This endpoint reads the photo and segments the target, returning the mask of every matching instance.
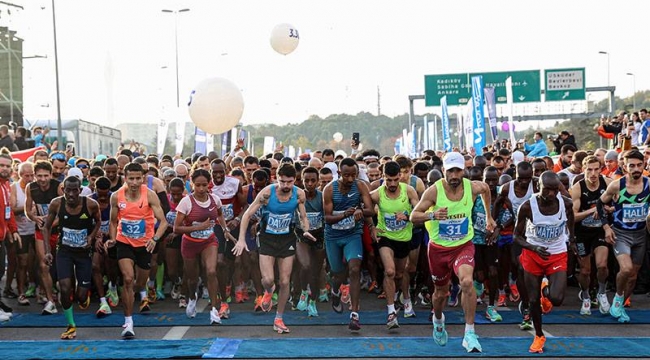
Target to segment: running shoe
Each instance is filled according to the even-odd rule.
[[[149,312],[151,309],[149,304],[150,304],[149,300],[150,299],[146,298],[142,300],[139,306],[139,311],[140,313]]]
[[[345,303],[350,304],[351,300],[350,295],[350,288],[349,284],[342,284],[340,287],[341,298],[341,302]]]
[[[221,324],[221,318],[219,314],[219,311],[214,307],[213,306],[210,312],[210,325],[217,325]]]
[[[631,298],[629,297],[625,300],[624,305],[624,307],[627,308],[631,307]]]
[[[13,290],[12,288],[8,287],[4,290],[3,295],[3,297],[10,299],[16,299],[18,296]]]
[[[181,289],[181,285],[179,284],[173,284],[172,287],[170,294],[171,298],[174,300],[178,300],[181,295],[180,291]]]
[[[18,304],[22,306],[29,306],[30,304],[30,300],[25,296],[27,295],[21,294],[18,298]]]
[[[238,303],[243,303],[244,301],[244,291],[243,289],[241,290],[236,290],[235,293],[235,302]]]
[[[625,308],[623,308],[621,314],[619,318],[618,316],[618,322],[621,323],[628,323],[630,322],[630,318],[628,314],[626,313]]]
[[[439,324],[434,323],[433,326],[433,338],[436,344],[440,346],[444,346],[447,344],[448,338],[448,334],[445,328],[445,323]]]
[[[34,298],[36,294],[36,285],[34,284],[30,284],[28,287],[27,291],[25,292],[25,296],[28,298]]]
[[[316,301],[314,300],[310,300],[307,308],[308,316],[309,317],[317,317],[318,315],[317,307],[316,305]]]
[[[271,311],[273,305],[272,298],[272,293],[265,291],[262,300],[261,305],[262,311],[267,312]]]
[[[452,307],[456,307],[457,306],[459,302],[458,297],[460,291],[460,287],[456,284],[452,284],[451,286],[450,293],[448,300],[448,306]]]
[[[273,325],[273,329],[279,334],[288,333],[290,333],[290,331],[288,327],[284,324],[283,319],[279,318],[275,318]]]
[[[506,305],[506,300],[507,298],[505,293],[500,293],[498,297],[497,304],[497,306],[501,307],[505,307],[507,304]]]
[[[263,296],[260,295],[256,297],[254,307],[254,312],[258,312],[263,311],[261,306],[262,302]]]
[[[423,307],[427,307],[431,305],[431,301],[430,296],[428,293],[423,290],[418,294],[418,298],[420,302],[420,303]]]
[[[372,293],[374,292],[378,289],[378,285],[376,281],[373,281],[369,284],[368,289],[368,293]]]
[[[202,290],[202,299],[208,299],[210,298],[209,293],[207,287],[208,286],[204,286]]]
[[[466,331],[462,342],[463,347],[466,349],[468,353],[478,353],[482,352],[482,349],[480,344],[478,340],[478,337],[473,330],[468,330],[470,331]]]
[[[332,291],[332,296],[331,300],[332,309],[337,313],[342,313],[343,309],[343,307],[341,299],[341,293],[337,294],[333,292]]]
[[[56,314],[58,311],[55,304],[53,302],[49,301],[45,304],[41,314],[44,315],[49,315]]]
[[[149,287],[148,285],[147,290],[147,299],[149,303],[155,303],[156,299],[156,291],[155,287]]]
[[[301,293],[299,300],[297,304],[296,309],[300,311],[304,311],[308,309],[307,308],[309,304],[309,292],[305,290],[304,289]]]
[[[326,289],[321,289],[319,295],[318,301],[322,303],[325,303],[329,301],[329,297],[328,290]]]
[[[591,315],[591,300],[589,299],[583,299],[582,301],[582,305],[580,311],[580,315]]]
[[[90,289],[87,294],[86,298],[84,302],[79,302],[79,308],[82,310],[84,310],[88,308],[91,302],[91,294]]]
[[[187,301],[185,297],[186,296],[180,295],[179,300],[178,307],[181,308],[187,308]]]
[[[531,318],[530,313],[530,308],[522,309],[519,311],[521,312],[523,317],[521,322],[519,326],[521,330],[528,331],[526,330],[531,330],[533,327]]]
[[[116,288],[109,288],[106,294],[106,296],[108,303],[111,307],[117,307],[119,304],[119,297]]]
[[[547,296],[549,290],[548,286],[548,281],[545,277],[542,281],[541,286],[540,298],[542,312],[543,314],[547,314],[552,310],[553,306],[553,305]]]
[[[10,315],[11,313],[8,314],[3,312],[1,313],[0,314],[0,322],[3,322],[11,320],[11,316]]]
[[[609,313],[615,318],[619,318],[621,315],[624,309],[623,304],[625,299],[621,296],[615,295],[614,300],[613,298],[613,303],[610,308]]]
[[[197,299],[189,299],[186,309],[186,316],[189,318],[193,318],[196,316],[197,310],[196,312],[196,307]]]
[[[37,303],[41,305],[42,305],[46,304],[49,300],[47,298],[44,294],[39,294],[37,299]]]
[[[123,330],[121,334],[121,335],[123,339],[132,339],[135,337],[134,326],[133,328],[133,323],[129,323],[124,325],[123,326]]]
[[[221,305],[219,311],[219,316],[223,319],[228,319],[229,317],[230,312],[229,305],[225,302],[221,302]]]
[[[107,303],[102,303],[96,313],[96,317],[98,318],[102,318],[107,316],[111,314],[113,312],[112,311],[110,307]]]
[[[546,339],[545,336],[535,336],[534,340],[529,349],[530,354],[531,353],[543,353],[543,349],[545,344]]]
[[[157,289],[156,292],[156,300],[165,300],[165,295],[162,289]]]
[[[608,314],[610,309],[610,306],[607,295],[604,293],[600,294],[600,292],[597,296],[598,301],[599,305],[599,310],[601,314]]]
[[[359,317],[358,313],[354,312],[353,311],[350,315],[350,321],[348,327],[349,330],[355,332],[360,330],[361,328]]]
[[[398,318],[396,313],[394,312],[390,312],[392,313],[388,314],[386,326],[388,330],[399,328]]]
[[[64,340],[70,340],[76,338],[76,327],[72,325],[68,325],[66,331],[61,334],[61,339]]]
[[[510,293],[509,298],[511,302],[515,303],[519,301],[520,299],[520,294],[518,290],[518,288],[516,284],[512,284],[511,286],[510,284]]]
[[[3,301],[0,300],[0,310],[1,310],[6,313],[12,313],[13,311],[13,310],[10,306],[6,305]]]
[[[278,294],[274,291],[272,294],[271,299],[273,307],[274,306],[276,306],[278,302]],[[228,299],[227,302],[230,302]]]
[[[494,306],[488,306],[486,310],[485,317],[492,322],[498,322],[502,321],[502,317],[497,311],[496,307]]]
[[[403,305],[404,312],[404,316],[405,318],[416,317],[416,313],[415,312],[412,304],[410,300],[408,301],[406,301]]]
[[[377,296],[377,299],[386,299],[386,295],[385,291],[382,290]]]

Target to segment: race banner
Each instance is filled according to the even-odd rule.
[[[164,152],[164,148],[166,143],[169,125],[167,121],[164,119],[160,119],[157,129],[157,154],[161,157]]]
[[[443,147],[446,152],[452,152],[452,146],[450,134],[449,119],[447,100],[446,95],[440,99],[441,104],[442,116],[442,127]]]
[[[487,108],[489,123],[493,141],[497,141],[498,139],[497,118],[495,89],[491,87],[485,87],[484,90],[485,100]]]
[[[473,125],[474,127],[473,120],[474,104],[473,97],[470,97],[468,103],[467,102],[463,120],[464,130],[465,149],[469,151],[472,146],[473,148]]]
[[[506,86],[506,94],[508,111],[509,133],[510,142],[512,147],[514,148],[516,142],[514,132],[514,124],[513,103],[514,101],[512,87],[512,78],[508,77],[505,82]]]
[[[476,155],[482,155],[483,147],[486,147],[484,111],[483,98],[484,94],[483,85],[483,80],[482,76],[475,76],[471,78],[472,86],[473,112],[472,110],[473,132],[473,145]]]

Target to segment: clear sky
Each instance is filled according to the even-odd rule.
[[[620,97],[632,95],[633,79],[625,73],[635,73],[636,89],[649,89],[648,55],[645,17],[650,11],[650,1],[575,1],[571,0],[519,1],[299,0],[295,1],[253,0],[222,1],[218,0],[56,0],[61,109],[63,118],[79,118],[111,125],[126,122],[157,122],[162,115],[174,121],[177,116],[189,119],[185,105],[193,87],[204,78],[216,76],[228,78],[242,88],[245,105],[242,121],[246,124],[261,123],[297,123],[314,114],[324,117],[334,113],[377,112],[377,86],[381,91],[381,112],[390,116],[408,112],[408,94],[424,94],[424,75],[464,72],[586,67],[586,86],[607,86],[607,56],[597,54],[600,50],[610,52],[610,79]],[[56,118],[51,0],[24,0],[15,2],[26,8],[8,15],[6,6],[0,5],[0,23],[17,29],[24,40],[24,56],[47,55],[47,59],[24,59],[24,112],[28,119]],[[286,56],[274,52],[269,43],[270,32],[275,25],[287,22],[299,29],[301,40],[296,51]],[[190,12],[178,14],[178,40],[181,111],[177,114],[174,69],[174,16],[160,10],[190,8]],[[428,111],[421,101],[415,109],[419,114]],[[592,99],[605,97],[595,94]]]

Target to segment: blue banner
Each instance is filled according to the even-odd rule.
[[[221,134],[221,157],[222,159],[226,157],[226,156],[229,152],[229,147],[231,136],[231,131],[227,131]]]
[[[441,102],[442,116],[442,129],[443,145],[445,152],[452,152],[452,145],[450,136],[449,119],[448,111],[447,100],[446,96],[443,96],[440,101]]]
[[[412,124],[411,131],[411,152],[410,156],[413,158],[417,157],[418,152],[417,141],[417,136],[415,124]]]
[[[195,127],[195,143],[194,152],[196,153],[200,153],[204,155],[207,154],[207,137],[205,132],[197,127]]]
[[[488,118],[491,132],[493,141],[497,141],[498,139],[497,118],[495,89],[492,87],[485,87],[484,90],[485,101],[487,106]]]
[[[483,88],[483,81],[482,76],[475,76],[471,78],[472,86],[473,109],[472,113],[473,129],[473,146],[477,155],[482,155],[482,149],[486,146],[485,131],[485,126],[483,104],[484,91]]]

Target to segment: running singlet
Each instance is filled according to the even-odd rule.
[[[267,209],[263,212],[262,227],[261,232],[262,232],[268,235],[285,235],[293,232],[293,216],[295,211],[298,206],[298,188],[294,185],[292,189],[292,194],[289,200],[284,202],[280,202],[276,194],[277,189],[277,185],[274,184],[270,186],[270,196],[268,200],[268,204],[264,207]]]
[[[634,231],[646,228],[646,218],[648,214],[648,204],[650,193],[649,179],[643,175],[643,188],[641,193],[632,195],[627,192],[626,185],[626,176],[620,178],[620,183],[619,198],[614,204],[615,209],[613,215],[614,220],[612,225],[618,229]]]
[[[472,221],[473,196],[472,195],[471,181],[467,179],[462,179],[463,193],[463,197],[458,201],[452,201],[447,198],[442,181],[436,182],[437,195],[436,204],[428,211],[434,211],[440,208],[446,207],[448,212],[448,217],[444,220],[434,220],[428,221],[424,224],[429,232],[430,241],[439,246],[446,247],[456,247],[464,244],[472,240],[474,236],[474,229]]]
[[[412,224],[408,219],[412,209],[408,196],[408,185],[399,182],[399,189],[400,193],[398,197],[394,199],[390,198],[386,195],[386,186],[382,185],[379,189],[378,194],[379,196],[377,229],[382,230],[381,236],[392,240],[405,242],[411,240],[412,236]],[[397,217],[398,212],[406,216],[406,220],[398,220]]]
[[[360,206],[360,192],[358,188],[358,180],[355,180],[352,184],[348,194],[342,194],[339,190],[339,181],[332,181],[332,189],[333,215],[338,215],[344,213],[348,208]],[[353,235],[361,235],[363,231],[362,222],[356,222],[353,215],[341,219],[338,223],[325,225],[325,237],[327,241],[341,239],[349,237]]]
[[[196,200],[193,195],[183,198],[179,204],[190,201],[191,205],[191,209],[184,219],[185,226],[191,226],[200,224],[209,219],[211,223],[216,224],[219,209],[221,205],[215,200],[215,196],[213,194],[209,194],[207,203],[207,207],[201,206]],[[211,226],[206,229],[193,231],[189,234],[183,234],[183,240],[202,242],[208,240],[216,240],[216,236],[214,232],[214,226]]]
[[[486,217],[486,210],[483,202],[481,197],[477,196],[474,203],[474,207],[472,213],[472,221],[474,229],[474,236],[472,242],[477,245],[486,245],[486,228],[487,224]]]
[[[530,198],[531,214],[531,218],[527,220],[525,234],[527,242],[533,245],[545,247],[550,254],[559,254],[567,251],[566,243],[568,239],[567,235],[566,220],[567,220],[566,213],[565,204],[562,196],[558,193],[557,198],[559,202],[559,208],[558,213],[550,215],[545,215],[540,212],[537,199],[539,195]]]
[[[87,197],[83,196],[80,196],[82,203],[81,211],[75,215],[68,213],[66,209],[66,201],[64,197],[62,197],[58,215],[59,221],[59,239],[58,246],[61,246],[74,249],[81,249],[86,248],[90,245],[88,242],[88,237],[92,232],[94,225],[94,221],[87,207]]]
[[[519,208],[526,200],[530,199],[533,193],[533,185],[532,180],[529,184],[526,194],[520,198],[516,196],[515,189],[515,181],[511,181],[508,192],[508,198],[512,206],[515,218],[517,217]]]
[[[212,193],[220,199],[222,203],[222,212],[225,220],[229,221],[238,216],[241,210],[241,205],[237,200],[237,196],[239,188],[239,181],[236,177],[226,176],[223,183],[220,185],[215,184],[212,188]]]
[[[140,198],[135,202],[131,202],[127,201],[125,192],[128,188],[124,187],[117,190],[118,214],[117,213],[118,226],[116,240],[134,247],[142,247],[146,245],[146,241],[153,238],[155,221],[153,211],[149,205],[147,195],[149,190],[143,184],[140,189]]]
[[[17,224],[18,230],[19,235],[34,235],[35,229],[34,222],[32,221],[22,212],[21,214],[15,214],[15,219]],[[21,188],[20,183],[15,183],[14,189],[16,196],[16,200],[17,204],[24,204],[26,199],[25,190]]]
[[[58,196],[59,181],[52,179],[50,179],[49,189],[42,191],[36,181],[29,184],[29,189],[32,200],[35,204],[38,216],[47,216],[49,211],[49,205],[52,200]],[[37,239],[43,239],[41,231],[36,231],[35,235]],[[36,225],[35,226],[35,230],[39,230]]]
[[[585,179],[579,181],[581,195],[580,196],[580,206],[579,213],[596,207],[598,201],[600,197],[605,191],[607,187],[607,184],[601,175],[599,178],[599,185],[596,191],[589,190]],[[580,236],[584,233],[603,233],[601,218],[596,220],[594,214],[588,216],[581,221],[575,224],[576,235]]]
[[[100,209],[101,219],[101,223],[100,230],[104,238],[107,239],[109,234],[110,214],[110,204],[103,209],[101,209],[101,204],[99,204],[98,197],[97,193],[93,193],[91,196],[92,199],[98,202]],[[109,199],[112,194],[110,191],[108,195]]]
[[[322,192],[316,188],[316,196],[311,199],[306,198],[305,204],[306,214],[309,221],[309,231],[323,231],[324,220],[323,211]],[[298,212],[296,210],[297,227],[302,229],[302,225],[300,224]]]
[[[169,225],[168,230],[173,229],[173,228],[177,214],[177,213],[176,209],[178,204],[173,202],[173,198],[171,194],[167,194],[168,200],[168,202],[170,206],[170,210],[166,215],[166,221],[167,221]]]

